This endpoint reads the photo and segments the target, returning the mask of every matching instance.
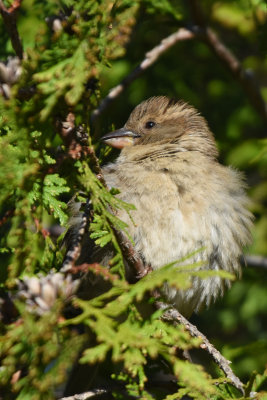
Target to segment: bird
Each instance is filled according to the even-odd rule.
[[[102,168],[104,178],[109,189],[117,188],[119,192],[118,197],[124,201],[136,206],[131,218],[125,210],[118,210],[116,215],[128,225],[128,231],[134,242],[135,251],[140,255],[145,264],[156,270],[170,263],[178,261],[193,254],[183,265],[202,261],[201,269],[216,271],[227,271],[238,277],[241,273],[241,259],[244,248],[251,243],[251,232],[253,217],[249,209],[249,204],[244,177],[240,172],[231,167],[222,165],[218,160],[218,152],[215,139],[204,117],[192,106],[182,100],[171,99],[165,96],[154,96],[142,102],[134,108],[124,126],[103,136],[101,142],[120,150],[120,154],[114,162],[109,163]],[[169,285],[164,285],[163,292],[168,302],[186,317],[210,304],[225,292],[225,288],[230,287],[231,281],[215,275],[204,279],[193,277],[189,288],[180,290]],[[103,249],[98,252],[98,261],[104,258]],[[85,247],[83,254],[87,255]]]

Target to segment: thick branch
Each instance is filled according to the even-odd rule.
[[[19,59],[23,59],[23,49],[21,40],[17,29],[16,20],[16,11],[20,6],[22,0],[15,0],[13,4],[7,9],[4,5],[2,1],[3,0],[0,0],[0,12],[3,18],[5,26],[9,35],[11,40],[12,46],[16,54],[19,58]]]
[[[170,321],[174,321],[182,324],[189,332],[192,337],[197,337],[201,339],[203,343],[199,346],[208,352],[216,363],[225,374],[227,378],[229,378],[234,386],[244,394],[243,384],[239,379],[233,372],[229,365],[231,362],[224,358],[221,353],[217,350],[199,330],[184,317],[179,312],[179,311],[173,308],[170,308],[164,313],[162,319]],[[169,306],[165,304],[158,302],[157,305],[160,308],[165,308]]]
[[[125,77],[119,85],[110,90],[109,94],[102,100],[99,106],[92,114],[92,120],[96,119],[107,107],[110,103],[113,100],[121,94],[124,89],[136,79],[140,76],[139,75],[156,62],[161,55],[178,42],[194,38],[194,33],[189,30],[184,28],[180,28],[179,30],[161,41],[160,44],[155,47],[151,50],[145,54],[145,58],[129,75]]]

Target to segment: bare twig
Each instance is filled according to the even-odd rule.
[[[21,3],[22,0],[14,0],[14,3],[8,8],[5,7],[2,1],[3,0],[0,0],[0,12],[3,18],[6,28],[11,40],[12,46],[16,54],[19,58],[19,59],[23,59],[23,49],[21,40],[17,29],[16,20],[16,10],[20,7]]]
[[[190,29],[180,28],[179,30],[161,41],[159,45],[158,45],[151,50],[145,54],[145,58],[127,77],[123,79],[121,83],[112,89],[111,89],[109,93],[101,102],[99,106],[92,114],[92,120],[94,120],[106,109],[110,102],[120,95],[125,88],[136,79],[140,76],[139,75],[156,62],[161,55],[178,42],[194,38],[194,34]]]
[[[142,278],[146,275],[152,270],[150,266],[144,264],[142,258],[137,253],[134,248],[132,244],[126,236],[124,232],[120,231],[114,229],[115,234],[118,241],[124,257],[130,267],[135,273],[137,279],[141,279]]]
[[[197,26],[193,28],[196,36],[203,40],[209,46],[211,50],[239,83],[240,83],[248,97],[249,100],[253,106],[265,121],[267,120],[267,106],[261,94],[258,84],[252,71],[243,69],[241,63],[236,57],[218,37],[214,31],[207,26],[201,7],[201,3],[197,0],[189,0],[189,4],[193,21]]]
[[[257,82],[252,71],[243,69],[241,63],[235,56],[218,37],[213,30],[206,26],[205,19],[198,0],[190,0],[189,4],[191,8],[193,23],[197,25],[191,29],[181,28],[178,31],[164,39],[155,47],[151,51],[147,52],[143,61],[127,76],[122,80],[120,84],[111,89],[109,93],[101,102],[98,108],[92,114],[92,122],[107,108],[110,103],[122,93],[124,89],[128,86],[144,72],[148,68],[157,61],[161,55],[178,42],[194,38],[199,38],[205,42],[209,46],[212,51],[231,73],[236,80],[240,83],[247,95],[251,103],[264,120],[267,120],[267,106],[262,96]]]
[[[267,257],[256,255],[245,255],[244,258],[244,264],[249,265],[247,266],[258,268],[267,269]]]
[[[229,378],[234,386],[244,394],[243,384],[239,379],[233,372],[229,365],[230,363],[208,340],[197,328],[197,327],[192,324],[184,317],[179,312],[179,311],[173,308],[170,308],[166,311],[165,311],[162,318],[169,321],[175,321],[182,324],[189,332],[192,337],[196,337],[201,339],[203,343],[199,346],[208,352],[216,363],[225,374],[227,378]],[[169,306],[161,302],[157,302],[158,308],[166,308]]]
[[[60,398],[59,400],[86,400],[92,398],[96,398],[101,395],[110,393],[105,389],[95,389],[90,391],[78,394],[74,394],[76,395]]]

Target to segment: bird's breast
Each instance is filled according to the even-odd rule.
[[[131,213],[134,223],[132,222],[126,212],[121,209],[118,213],[118,217],[127,223],[129,232],[134,240],[136,249],[153,268],[158,268],[170,262],[177,260],[191,252],[197,246],[202,247],[204,233],[203,230],[203,224],[199,224],[203,210],[203,202],[201,197],[191,195],[191,191],[187,186],[187,182],[175,182],[168,170],[164,169],[156,170],[148,170],[139,168],[136,170],[127,171],[125,167],[123,171],[119,169],[110,167],[105,173],[105,177],[108,185],[116,187],[120,190],[120,198],[125,201],[133,204],[137,208]]]
[[[147,264],[156,269],[194,253],[194,255],[186,259],[182,264],[191,264],[199,261],[203,262],[202,268],[213,270],[224,270],[237,274],[240,270],[239,259],[242,253],[242,247],[250,242],[251,215],[246,208],[247,199],[243,189],[243,184],[239,174],[231,169],[210,161],[200,155],[196,157],[194,153],[184,153],[174,165],[170,162],[155,163],[149,168],[143,165],[117,162],[108,166],[104,169],[105,178],[109,186],[117,187],[120,191],[119,197],[125,201],[134,204],[136,208],[132,213],[133,223],[125,211],[119,210],[118,217],[127,223],[129,232],[135,243],[135,248],[142,256]],[[189,315],[193,310],[197,310],[204,304],[208,304],[222,292],[225,285],[230,283],[217,276],[202,280],[194,277],[191,289],[180,291],[166,286],[166,294],[169,300],[185,315]]]
[[[163,159],[145,164],[141,164],[122,162],[111,164],[104,169],[105,178],[109,186],[117,187],[120,191],[119,197],[125,201],[134,204],[136,208],[132,213],[134,224],[123,210],[118,212],[118,217],[127,222],[129,231],[135,242],[136,248],[153,268],[157,268],[171,262],[182,258],[202,247],[206,248],[198,257],[210,263],[209,267],[213,269],[226,269],[231,271],[239,268],[238,258],[242,252],[242,246],[249,242],[251,222],[251,215],[246,208],[246,196],[243,189],[243,184],[239,174],[231,169],[220,165],[194,153],[185,153],[173,162]]]

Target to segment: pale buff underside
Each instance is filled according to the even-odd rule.
[[[239,259],[242,253],[242,248],[250,242],[251,215],[247,210],[247,199],[243,189],[243,184],[239,173],[197,152],[181,152],[175,155],[175,163],[168,157],[159,157],[153,160],[146,158],[141,162],[133,163],[134,152],[138,150],[135,147],[124,149],[115,163],[104,167],[103,171],[108,186],[118,188],[121,192],[119,197],[125,201],[134,204],[136,208],[132,213],[134,225],[125,211],[118,211],[118,217],[128,223],[128,229],[135,242],[135,248],[143,257],[146,263],[150,264],[153,269],[159,268],[171,262],[176,261],[198,249],[204,247],[204,251],[198,253],[187,261],[188,265],[197,261],[205,261],[207,269],[218,270],[222,269],[231,272],[236,275],[240,275],[240,266]],[[224,285],[220,277],[201,279],[193,279],[191,288],[187,290],[177,290],[168,286],[165,291],[169,301],[173,304],[185,315],[190,315],[194,310],[198,311],[203,305],[207,305],[222,293]]]

